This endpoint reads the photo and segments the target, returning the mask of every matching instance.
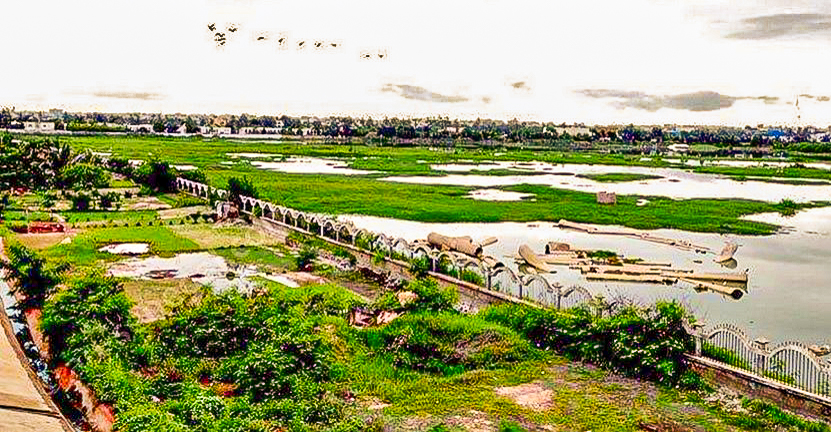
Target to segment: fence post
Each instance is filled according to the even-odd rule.
[[[703,333],[704,323],[699,323],[697,322],[692,325],[694,341],[695,341],[695,355],[700,357],[702,354],[702,341],[704,336]]]
[[[767,371],[768,364],[768,354],[769,356],[768,347],[770,341],[765,338],[757,338],[753,344],[761,352],[755,355],[755,364],[756,372],[759,373],[759,372],[763,373]]]

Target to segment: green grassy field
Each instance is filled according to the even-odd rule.
[[[97,151],[107,151],[126,158],[146,158],[154,152],[173,163],[195,165],[204,170],[212,184],[224,188],[229,177],[249,176],[257,186],[261,196],[276,203],[301,210],[337,214],[351,213],[428,222],[449,222],[556,221],[562,219],[588,223],[614,224],[643,229],[672,228],[693,231],[764,235],[774,233],[777,227],[767,224],[741,220],[742,215],[778,211],[777,205],[754,201],[706,199],[678,200],[649,197],[650,205],[636,207],[637,196],[620,197],[617,206],[601,206],[595,203],[595,194],[526,185],[519,185],[500,188],[506,190],[534,193],[537,201],[504,202],[476,201],[465,197],[473,188],[467,187],[394,183],[379,181],[377,177],[389,175],[441,175],[430,168],[431,163],[469,163],[501,160],[561,163],[670,166],[659,157],[643,161],[640,156],[532,151],[526,150],[400,148],[340,145],[288,142],[241,142],[220,139],[92,136],[66,138],[75,148],[90,148]],[[244,158],[230,159],[228,153],[261,153],[277,159],[290,155],[342,158],[353,168],[380,172],[372,175],[355,176],[292,174],[256,169]],[[627,174],[599,177],[604,180],[627,181],[640,179]],[[761,176],[774,175],[776,170],[752,169],[753,175]],[[797,169],[813,176],[830,175],[826,171]],[[503,169],[489,175],[504,175]],[[740,172],[728,168],[725,174]],[[223,165],[230,160],[237,161],[232,165]]]

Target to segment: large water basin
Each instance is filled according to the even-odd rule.
[[[780,221],[770,215],[761,215],[754,218],[785,223],[791,226],[787,233],[761,237],[693,233],[674,230],[656,230],[649,233],[670,238],[681,239],[719,251],[728,240],[741,245],[736,255],[737,265],[736,269],[727,269],[713,262],[714,255],[684,251],[673,247],[620,236],[591,234],[560,228],[551,223],[495,223],[432,224],[364,216],[343,216],[358,227],[410,240],[423,239],[432,231],[454,236],[470,235],[475,241],[495,236],[499,242],[485,249],[486,253],[501,260],[513,268],[517,267],[512,258],[520,245],[527,244],[538,253],[543,253],[546,242],[557,241],[569,243],[573,248],[611,250],[626,256],[638,257],[650,261],[670,261],[673,267],[708,272],[727,272],[749,270],[748,293],[738,300],[712,292],[696,292],[688,285],[679,284],[670,286],[640,283],[610,282],[589,282],[576,270],[571,270],[564,266],[553,266],[556,272],[545,277],[564,286],[581,285],[594,294],[601,294],[611,298],[623,296],[642,303],[673,299],[682,302],[700,319],[711,324],[726,322],[738,325],[754,337],[766,337],[776,341],[793,339],[811,343],[831,343],[831,273],[827,269],[827,263],[831,261],[831,208],[820,208],[802,212],[792,218]]]

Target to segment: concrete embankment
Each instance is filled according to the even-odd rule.
[[[0,304],[0,325],[2,329],[0,333],[0,431],[9,432],[69,432],[74,431],[63,417],[54,403],[48,395],[30,366],[15,336],[12,324],[6,312],[8,297],[4,300],[9,288],[4,279],[0,278]],[[3,242],[0,238],[0,259],[3,259]]]

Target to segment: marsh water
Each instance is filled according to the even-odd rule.
[[[554,164],[542,162],[501,162],[439,164],[429,165],[433,170],[448,173],[442,176],[423,176],[391,175],[379,179],[383,181],[420,184],[470,186],[484,189],[470,196],[476,199],[499,200],[500,195],[489,189],[520,184],[543,185],[558,188],[593,193],[604,191],[624,195],[659,196],[677,199],[704,198],[737,198],[771,202],[779,202],[786,198],[798,203],[831,200],[831,181],[803,179],[804,184],[786,184],[790,179],[783,179],[781,183],[752,180],[738,181],[726,176],[697,173],[677,168],[657,168],[637,166],[625,166],[582,164]],[[250,164],[257,168],[289,173],[354,175],[383,174],[379,171],[362,170],[351,168],[349,159],[329,159],[309,157],[292,157],[275,161],[269,159],[283,157],[277,154],[233,153],[227,155],[236,160],[248,160]],[[600,182],[579,176],[612,173],[640,174],[659,177],[653,179],[623,182]],[[772,161],[728,161],[709,161],[707,165],[784,167],[790,165],[786,162]],[[473,171],[498,170],[516,171],[514,175],[497,175],[477,174]],[[831,164],[809,164],[812,168],[831,169]],[[504,200],[534,197],[503,194]],[[680,159],[672,162],[682,163]]]
[[[486,254],[496,257],[516,269],[513,257],[521,244],[528,244],[536,253],[544,253],[545,244],[550,241],[567,242],[575,249],[592,249],[611,250],[628,257],[637,257],[650,261],[670,261],[674,267],[709,272],[729,272],[749,270],[748,292],[739,300],[708,291],[698,292],[687,284],[665,285],[640,283],[587,281],[577,270],[571,270],[566,266],[551,266],[556,272],[545,277],[564,286],[581,285],[594,294],[602,294],[609,298],[623,296],[644,304],[663,299],[678,300],[690,308],[700,320],[710,324],[733,323],[746,330],[751,337],[765,337],[775,341],[796,340],[808,343],[831,343],[831,272],[828,265],[831,261],[831,207],[804,211],[791,218],[783,219],[773,215],[757,215],[756,219],[790,225],[788,229],[774,236],[758,237],[694,233],[674,230],[649,231],[658,236],[687,240],[718,252],[729,239],[741,245],[736,255],[737,265],[735,269],[727,269],[712,261],[715,255],[684,251],[673,247],[620,236],[590,234],[559,228],[551,223],[479,223],[435,224],[362,216],[343,216],[358,227],[410,240],[423,239],[432,231],[455,236],[470,235],[475,241],[495,236],[499,242],[485,249]]]
[[[552,187],[594,193],[602,191],[613,192],[622,195],[661,196],[679,199],[702,198],[739,198],[772,202],[788,199],[799,202],[831,200],[831,183],[820,181],[816,184],[803,184],[799,185],[756,181],[737,181],[725,176],[695,173],[675,168],[658,168],[630,166],[591,165],[503,162],[476,165],[458,164],[432,165],[433,170],[450,172],[483,171],[498,169],[518,170],[516,175],[505,175],[449,174],[445,176],[389,176],[381,180],[405,183],[471,186],[476,187],[495,187],[522,184],[547,185]],[[656,179],[611,183],[600,182],[578,176],[610,173],[642,174],[661,177]]]

